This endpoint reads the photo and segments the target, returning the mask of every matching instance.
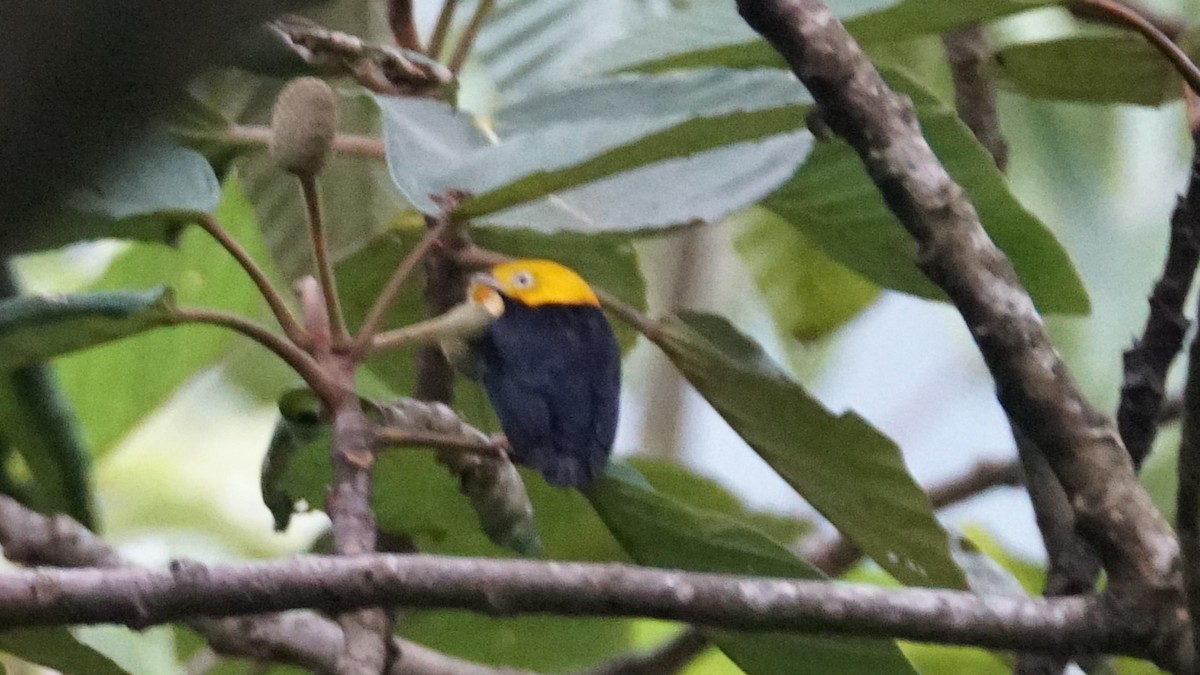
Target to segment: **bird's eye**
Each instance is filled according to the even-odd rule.
[[[513,274],[511,281],[513,287],[520,290],[524,290],[532,288],[534,284],[534,280],[532,274],[526,271],[521,271]]]

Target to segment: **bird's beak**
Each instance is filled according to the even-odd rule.
[[[500,293],[500,282],[491,275],[486,273],[478,273],[471,276],[468,291],[468,300],[487,309],[494,317],[498,317],[504,312],[504,303]]]
[[[481,272],[473,274],[470,278],[471,286],[483,286],[498,291],[500,290],[500,283],[495,277],[488,273]]]

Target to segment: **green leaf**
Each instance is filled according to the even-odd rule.
[[[75,406],[93,452],[104,453],[132,427],[163,402],[190,377],[228,353],[233,344],[251,346],[260,360],[276,358],[260,347],[225,329],[209,326],[182,326],[141,335],[56,361],[63,388]],[[248,316],[264,314],[265,303],[254,285],[234,259],[204,231],[194,227],[186,231],[175,249],[155,244],[133,244],[117,257],[93,288],[118,289],[166,282],[180,306],[211,308]],[[257,261],[265,265],[270,276],[271,269],[254,218],[236,180],[228,180],[216,217]]]
[[[951,557],[946,534],[934,516],[928,497],[909,475],[897,446],[852,411],[835,416],[771,361],[758,345],[717,316],[688,313],[663,319],[654,340],[683,374],[758,454],[823,515],[889,573],[908,584],[964,588],[965,578]]]
[[[471,116],[442,101],[379,96],[375,99],[381,110],[388,169],[392,180],[412,206],[423,213],[434,214],[440,212],[440,206],[430,197],[441,192],[433,183],[434,178],[461,164],[471,152],[492,146],[475,124]]]
[[[27,228],[31,236],[21,239],[28,250],[57,247],[77,241],[110,237],[160,241],[172,241],[189,221],[216,208],[220,192],[215,174],[203,156],[172,141],[167,133],[157,132],[149,135],[120,155],[101,176],[68,196],[61,208],[38,223]]]
[[[789,221],[826,252],[829,257],[882,286],[928,298],[944,299],[944,295],[915,266],[916,246],[886,206],[855,152],[842,141],[817,143],[808,160],[789,181],[761,204]],[[918,84],[896,71],[885,71],[889,85],[912,98],[922,128],[929,143],[953,178],[967,191],[989,236],[1008,256],[1039,310],[1048,313],[1085,314],[1091,309],[1087,293],[1065,249],[1043,223],[1019,203],[987,153],[953,111]]]
[[[673,461],[634,457],[629,460],[631,465],[660,493],[690,506],[724,514],[754,527],[784,546],[792,545],[811,532],[813,523],[801,518],[778,514],[773,512],[748,509],[740,500],[714,480],[700,476]]]
[[[509,618],[496,618],[465,611],[407,611],[399,632],[405,638],[436,650],[478,663],[499,664],[507,668],[530,669],[537,672],[556,673],[580,672],[634,649],[633,636],[636,620],[547,616],[529,616]]]
[[[591,66],[600,72],[633,72],[656,73],[679,69],[714,67],[743,68],[787,68],[785,61],[773,48],[742,20],[731,3],[709,3],[656,20],[646,22],[596,56]]]
[[[93,504],[90,455],[72,408],[59,387],[53,372],[46,364],[38,363],[0,374],[0,445],[10,445],[20,454],[32,477],[34,489],[30,493],[33,506],[46,513],[65,513],[90,529],[96,529]]]
[[[859,40],[866,43],[899,41],[926,35],[939,34],[970,23],[985,22],[1024,11],[1057,4],[1057,0],[974,0],[968,3],[957,0],[902,0],[891,2],[880,2],[876,0],[857,0],[840,5],[841,13],[848,16],[844,21],[846,29]]]
[[[490,618],[467,612],[423,611],[407,614],[401,632],[405,637],[464,658],[542,670],[569,670],[593,664],[630,647],[631,621],[553,617]],[[495,545],[481,530],[478,517],[459,488],[457,480],[435,461],[432,451],[400,450],[381,453],[376,464],[373,508],[381,531],[410,536],[421,551],[459,555],[511,556],[512,552]],[[608,561],[628,559],[578,491],[550,488],[537,472],[520,471],[535,508],[544,556],[556,559]],[[304,423],[303,401],[286,400],[280,404],[295,421],[288,426],[290,438],[283,438],[278,427],[272,451],[285,450],[284,461],[272,460],[264,473],[264,493],[271,502],[288,511],[297,500],[305,500],[312,509],[323,505],[331,478],[328,427]],[[568,650],[560,649],[564,643],[579,646]]]
[[[127,672],[101,653],[81,643],[64,627],[7,629],[0,634],[0,650],[14,655],[24,660],[68,674],[107,675],[127,675]]]
[[[783,58],[740,18],[733,3],[708,3],[656,20],[642,22],[637,28],[598,54],[591,66],[602,72],[662,72],[670,70],[721,66],[735,68],[787,68]],[[954,0],[848,0],[834,4],[834,8],[849,32],[867,47],[880,43],[897,42],[928,35],[940,34],[965,24],[990,21],[1007,15],[1054,4],[1054,0],[980,0],[973,2]]]
[[[737,201],[714,213],[698,212],[688,201],[696,195],[685,189],[681,195],[663,193],[669,184],[651,184],[650,188],[659,191],[659,199],[676,208],[660,207],[662,212],[645,215],[638,221],[605,223],[610,228],[666,227],[694,220],[713,220],[752,202],[786,178],[803,158],[808,145],[808,134],[802,131],[806,106],[788,105],[780,107],[695,118],[658,130],[660,125],[633,120],[626,122],[597,122],[552,128],[505,142],[476,166],[470,164],[443,179],[447,187],[477,188],[477,195],[464,201],[455,212],[462,219],[477,218],[635,169],[741,143],[761,142],[765,155],[778,158],[763,168],[768,179],[736,194]],[[682,182],[679,187],[712,190],[714,177],[702,172],[689,173],[684,165],[680,179],[692,178],[692,183]],[[517,216],[519,223],[532,219]]]
[[[105,292],[67,295],[26,295],[0,301],[0,372],[39,362],[74,351],[84,349],[167,325],[173,305],[172,293],[163,288],[146,291]]]
[[[652,15],[653,9],[638,0],[501,0],[487,17],[471,52],[471,58],[483,64],[500,92],[507,98],[573,77],[589,64],[596,54],[625,32],[627,27],[640,25]]]
[[[268,23],[264,22],[238,33],[231,42],[228,53],[223,55],[229,64],[255,74],[278,78],[289,78],[315,74],[315,70],[298,51],[296,46],[279,31]]]
[[[710,117],[734,112],[759,110],[795,105],[812,105],[812,99],[791,74],[770,69],[743,71],[725,67],[655,75],[626,74],[560,84],[509,104],[495,114],[494,123],[497,133],[504,137],[535,133],[551,126],[614,119],[614,110],[620,110],[620,119],[661,119],[666,124],[692,116]]]
[[[587,494],[593,506],[622,546],[639,564],[696,571],[806,579],[822,579],[820,572],[762,533],[730,516],[681,503],[653,491],[628,467],[612,466]],[[893,642],[882,640],[714,631],[711,638],[747,675],[763,675],[775,673],[825,674],[830,673],[916,673]]]
[[[1126,103],[1149,106],[1158,106],[1178,99],[1182,90],[1182,80],[1168,61],[1140,35],[1125,31],[1108,33],[1074,35],[1050,40],[1009,44],[994,53],[988,69],[1004,87],[1034,98],[1093,103]]]
[[[727,70],[659,76],[629,76],[556,87],[508,106],[494,117],[499,144],[488,144],[469,116],[437,102],[380,100],[385,112],[388,161],[393,179],[417,209],[429,214],[441,209],[432,197],[455,189],[473,194],[455,212],[462,219],[478,218],[489,224],[551,232],[566,230],[592,232],[668,227],[699,220],[712,222],[761,197],[786,178],[803,158],[809,135],[801,130],[809,98],[788,74],[776,71],[745,72]],[[618,119],[610,111],[623,110]]]
[[[732,227],[735,248],[752,275],[778,327],[793,338],[805,342],[816,340],[836,330],[872,303],[878,295],[880,287],[830,258],[800,231],[773,213],[759,207],[753,207],[727,220],[726,225]]]

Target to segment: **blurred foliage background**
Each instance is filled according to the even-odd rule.
[[[739,345],[735,326],[804,386],[815,409],[852,410],[902,450],[903,459],[918,483],[929,485],[964,472],[980,459],[1014,454],[1008,427],[962,320],[910,266],[896,264],[891,242],[904,239],[872,199],[873,187],[821,141],[814,143],[794,114],[791,128],[776,136],[750,126],[751,147],[711,143],[707,184],[688,173],[695,165],[617,179],[595,193],[572,193],[603,232],[572,224],[569,232],[553,232],[555,212],[528,206],[489,214],[477,242],[511,253],[557,257],[656,316],[687,309],[721,314],[731,325],[681,321],[678,342],[693,356],[715,343],[705,368],[733,373],[711,387],[737,382],[735,368],[720,361]],[[1114,409],[1121,378],[1120,355],[1140,330],[1191,154],[1178,81],[1138,36],[1082,24],[1055,6],[1020,0],[988,3],[989,36],[1005,58],[989,71],[1002,84],[1000,122],[1009,145],[1008,192],[997,174],[962,176],[987,155],[955,126],[950,79],[937,31],[960,20],[952,2],[832,1],[896,87],[914,97],[923,124],[943,161],[971,191],[993,236],[1005,246],[1043,310],[1065,358],[1092,402]],[[174,556],[209,561],[267,558],[308,549],[327,526],[323,514],[301,514],[277,534],[260,492],[258,473],[279,412],[275,400],[296,378],[260,348],[210,327],[163,329],[54,359],[51,370],[76,421],[75,436],[59,443],[84,449],[84,468],[39,467],[18,396],[0,397],[8,482],[40,506],[89,518],[122,553],[141,564],[161,565]],[[719,107],[703,95],[760,111],[804,108],[803,94],[748,102],[741,96],[790,78],[736,18],[730,1],[499,0],[461,74],[458,104],[487,132],[519,135],[547,122],[538,115],[574,116],[602,131],[607,122],[633,119],[630,140]],[[657,348],[626,333],[622,418],[616,447],[651,484],[680,504],[661,502],[623,483],[594,500],[554,491],[527,477],[548,556],[743,570],[747,562],[706,550],[700,532],[728,532],[718,513],[748,524],[772,542],[755,564],[791,577],[813,573],[786,552],[813,528],[829,528],[796,490],[814,500],[813,469],[759,456],[708,402],[722,408],[720,392],[697,393]],[[304,70],[268,41],[240,56],[242,68],[208,73],[193,85],[187,112],[170,117],[222,179],[203,194],[186,177],[188,159],[167,153],[177,171],[152,189],[168,205],[218,203],[217,217],[281,284],[308,269],[299,191],[261,153],[243,153],[223,137],[225,123],[263,123],[283,76]],[[322,181],[339,273],[351,316],[362,316],[375,289],[414,239],[421,190],[437,183],[433,160],[397,148],[396,141],[435,134],[471,141],[472,121],[430,112],[430,125],[391,122],[427,119],[412,107],[380,106],[352,83],[339,83],[342,130],[376,135],[387,126],[389,167],[360,157],[338,157]],[[173,243],[99,241],[28,253],[15,260],[16,278],[26,292],[69,293],[169,285],[180,303],[267,317],[262,301],[236,265],[197,227]],[[627,650],[653,647],[679,627],[651,621],[528,618],[507,621],[454,612],[421,612],[405,617],[401,633],[431,646],[477,660],[556,672],[580,669]],[[390,459],[380,471],[378,507],[385,525],[413,536],[426,551],[502,554],[479,533],[452,482],[428,457]],[[941,514],[969,579],[978,564],[1037,594],[1044,553],[1022,490],[998,490]],[[163,627],[139,633],[110,627],[74,629],[74,635],[116,664],[116,670],[147,675],[182,673],[202,644],[187,630]],[[787,638],[729,635],[685,672],[694,675],[796,671],[779,656],[829,653]],[[390,41],[382,2],[336,0],[309,13],[320,23],[382,44]],[[1004,658],[978,650],[902,645],[914,669],[922,673],[1008,672]],[[633,182],[698,182],[692,216],[721,221],[685,228],[670,208],[632,189]],[[1168,429],[1144,471],[1144,480],[1159,506],[1170,514],[1176,434]],[[406,394],[409,354],[390,354],[363,372],[363,392],[380,397]],[[634,93],[559,88],[626,70]],[[865,651],[840,663],[815,660],[812,672],[881,672]],[[879,583],[913,582],[882,561],[851,571],[851,578]],[[851,449],[822,448],[848,492],[857,476]],[[33,661],[63,636],[40,635],[0,646]],[[484,428],[491,422],[481,397],[468,383],[455,406]],[[393,322],[411,321],[420,309],[414,289],[399,303]],[[427,36],[441,3],[417,2],[419,25]],[[316,506],[322,484],[303,477],[291,486]],[[1155,2],[1156,9],[1183,17],[1195,16],[1196,3]],[[222,662],[211,673],[258,672],[251,663]],[[655,75],[684,68],[694,76],[681,86]],[[1118,673],[1154,672],[1143,663],[1117,661]],[[856,520],[833,501],[817,505],[827,515]],[[5,659],[9,673],[37,668],[15,656]],[[864,536],[893,522],[854,522]],[[649,544],[693,535],[661,551]]]

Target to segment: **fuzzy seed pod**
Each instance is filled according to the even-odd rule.
[[[320,173],[330,152],[337,125],[336,102],[332,90],[323,80],[313,77],[302,77],[290,81],[277,97],[273,110],[270,149],[271,155],[281,168],[300,177],[313,177]]]

